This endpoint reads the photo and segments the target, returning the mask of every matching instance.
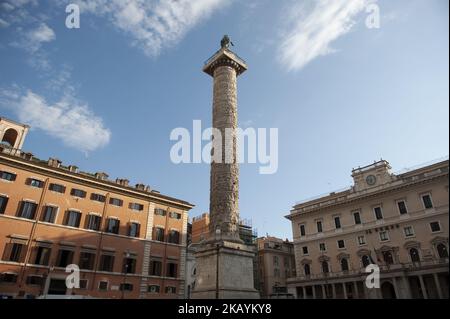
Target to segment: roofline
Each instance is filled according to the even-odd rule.
[[[82,174],[68,171],[61,168],[52,167],[42,163],[30,161],[16,156],[0,153],[0,160],[2,159],[7,161],[16,163],[16,165],[29,167],[30,168],[36,168],[47,173],[53,173],[64,177],[86,182],[104,187],[113,189],[127,193],[132,194],[162,202],[169,203],[185,208],[189,210],[196,206],[186,201],[185,201],[172,197],[160,194],[143,191],[129,187],[122,186],[111,181],[100,180],[92,176]]]
[[[350,187],[349,189],[341,192],[335,193],[330,193],[331,195],[324,196],[313,200],[294,205],[292,211],[298,208],[327,201],[341,196],[345,193],[350,191],[351,189]],[[443,166],[449,166],[449,160],[448,159],[429,165],[420,167],[416,169],[397,175],[396,176],[400,177],[404,177],[416,174],[420,171],[434,169],[432,168]],[[363,196],[359,196],[351,199],[352,201],[357,200],[364,197],[379,194],[378,192],[367,194],[366,192]],[[298,215],[298,213],[293,213],[295,214],[290,213],[290,214],[283,216],[290,221],[292,217]],[[415,182],[412,183],[408,183],[406,186],[412,185],[417,183]],[[338,204],[343,204],[349,201],[344,201]],[[398,186],[393,187],[388,189],[396,189]],[[438,176],[433,176],[429,178],[432,179]],[[329,207],[328,205],[323,208]],[[423,182],[422,180],[418,182]],[[448,171],[446,174],[448,175]]]
[[[14,120],[12,120],[6,117],[2,116],[0,116],[0,121],[3,120],[5,120],[13,123],[17,125],[21,126],[25,128],[30,128],[30,126],[26,124],[21,123]]]

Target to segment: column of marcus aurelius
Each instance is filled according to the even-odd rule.
[[[212,158],[210,182],[210,223],[209,227],[210,235],[207,241],[202,242],[195,256],[197,265],[197,276],[192,298],[260,298],[254,287],[253,274],[253,259],[255,255],[254,247],[246,245],[239,238],[238,228],[239,222],[238,200],[239,196],[239,170],[236,153],[237,105],[237,77],[247,70],[246,63],[228,48],[231,43],[226,35],[221,42],[221,49],[214,54],[205,64],[203,71],[214,78],[213,99],[213,128],[219,130],[222,140],[213,139],[213,152],[221,152],[212,154]],[[227,139],[227,135],[232,138]]]

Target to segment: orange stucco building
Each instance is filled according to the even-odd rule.
[[[81,172],[74,165],[64,166],[59,160],[52,158],[47,161],[37,159],[30,153],[20,150],[29,127],[0,117],[0,295],[15,298],[30,298],[58,294],[90,296],[96,298],[176,298],[184,296],[186,241],[188,211],[194,206],[190,203],[164,195],[142,184],[131,187],[126,179],[109,180],[105,173],[92,174]],[[67,288],[65,281],[67,277],[66,266],[72,264],[80,268],[80,288]]]

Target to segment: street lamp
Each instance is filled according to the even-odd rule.
[[[124,279],[122,287],[122,290],[121,299],[124,299],[126,285],[126,281],[128,270],[128,260],[130,256],[130,254],[128,250],[126,252],[125,258],[126,256],[125,265],[125,270]]]

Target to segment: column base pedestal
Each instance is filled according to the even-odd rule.
[[[255,247],[240,243],[225,241],[208,242],[202,245],[196,253],[197,273],[195,288],[192,294],[192,299],[260,299],[259,293],[254,287],[253,263],[255,255]]]

